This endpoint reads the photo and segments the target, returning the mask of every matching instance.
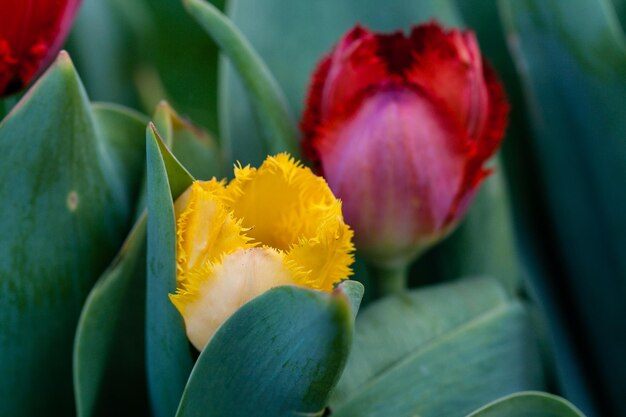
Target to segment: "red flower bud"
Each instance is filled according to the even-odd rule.
[[[0,96],[5,96],[18,91],[28,84],[51,63],[66,37],[81,0],[0,0]]]
[[[449,232],[465,213],[479,185],[488,173],[483,164],[499,147],[507,122],[508,108],[502,86],[481,55],[473,32],[454,30],[446,32],[435,22],[413,27],[408,38],[403,33],[377,34],[359,26],[348,32],[321,62],[314,74],[301,126],[304,136],[302,144],[304,152],[324,175],[335,195],[342,199],[346,221],[354,228],[357,247],[375,263],[389,265],[406,262]]]

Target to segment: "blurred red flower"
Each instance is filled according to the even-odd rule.
[[[27,85],[51,63],[64,41],[70,29],[73,19],[80,4],[80,0],[0,0],[0,97],[17,92]]]
[[[450,231],[464,215],[479,185],[489,172],[482,165],[499,148],[507,123],[508,107],[503,89],[495,74],[482,57],[473,32],[454,29],[446,32],[434,21],[413,28],[408,38],[402,33],[378,34],[358,26],[348,32],[322,61],[314,73],[301,126],[303,133],[303,150],[326,178],[333,192],[343,201],[345,219],[354,228],[357,247],[374,263],[388,265],[406,262]]]

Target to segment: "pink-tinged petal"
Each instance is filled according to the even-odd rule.
[[[356,231],[356,244],[360,250],[374,254],[382,262],[395,257],[399,253],[424,243],[445,229],[448,215],[460,186],[465,160],[463,149],[459,148],[457,138],[464,133],[448,122],[448,116],[420,92],[395,86],[390,86],[367,98],[358,112],[335,130],[329,131],[317,140],[318,152],[323,155],[322,167],[330,187],[342,201],[346,220]]]
[[[49,0],[45,1],[25,0],[0,0],[0,66],[0,97],[18,91],[28,84],[50,64],[64,41],[70,29],[74,17],[80,4],[80,0]]]

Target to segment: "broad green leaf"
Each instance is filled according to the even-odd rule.
[[[259,54],[285,93],[288,103],[296,116],[301,115],[311,75],[316,65],[346,31],[359,22],[376,30],[389,31],[408,28],[413,24],[435,17],[447,25],[458,23],[458,19],[452,0],[423,0],[419,1],[393,0],[385,1],[383,7],[378,0],[345,0],[341,1],[327,0],[304,1],[266,0],[229,0],[228,5],[228,14],[236,25],[249,40],[252,46]],[[259,137],[259,130],[252,114],[247,93],[230,63],[222,62],[219,74],[219,89],[220,136],[232,162],[239,161],[243,164],[259,165],[271,150],[264,146]]]
[[[497,400],[470,414],[468,417],[584,417],[584,415],[570,403],[560,397],[545,393],[539,392],[520,392]]]
[[[111,147],[113,140],[103,137],[107,133],[96,123],[85,93],[67,54],[61,53],[58,59],[0,125],[0,197],[3,203],[0,207],[0,365],[0,416],[49,415],[52,406],[58,415],[72,415],[74,403],[72,391],[72,342],[82,305],[91,287],[118,250],[130,225],[132,213],[131,188],[139,180],[129,177],[131,170],[121,172],[117,170],[119,153]]]
[[[146,260],[146,219],[144,215],[139,221],[129,236],[112,264],[99,280],[90,293],[82,312],[75,339],[73,367],[77,414],[81,417],[119,415],[148,416],[148,408],[145,360],[145,292]]]
[[[160,102],[152,119],[158,131],[162,133],[164,141],[184,167],[197,179],[207,180],[213,177],[222,178],[225,172],[223,156],[214,138],[199,127],[184,119],[166,102]]]
[[[579,344],[585,346],[589,382],[605,415],[621,415],[626,413],[623,397],[626,393],[623,382],[626,378],[626,333],[614,331],[623,327],[623,318],[626,314],[626,246],[623,238],[626,234],[626,193],[620,191],[620,185],[626,181],[626,120],[623,109],[626,86],[626,44],[610,2],[603,0],[577,0],[569,2],[521,0],[500,2],[511,51],[523,80],[534,131],[532,138],[538,164],[537,169],[543,176],[549,223],[544,233],[554,233],[556,246],[550,255],[561,263],[565,277],[552,282],[558,289],[558,300],[565,300],[577,310],[566,313],[578,317],[575,329]]]
[[[287,151],[298,158],[299,152],[297,140],[298,133],[294,120],[282,91],[269,70],[245,37],[241,34],[235,25],[215,7],[204,0],[184,0],[185,5],[190,13],[210,35],[233,64],[246,87],[263,141],[272,154]]]
[[[353,318],[349,300],[340,288],[331,294],[290,286],[272,289],[244,305],[222,325],[201,354],[192,372],[176,417],[210,416],[255,417],[321,416],[330,391],[337,381],[345,364],[352,340],[353,330]]]
[[[173,202],[194,180],[169,151],[158,135],[154,126],[149,124],[146,134],[147,170],[147,195],[148,217],[146,318],[146,357],[149,395],[153,414],[158,417],[171,417],[175,413],[193,364],[191,349],[185,333],[183,319],[167,296],[176,291],[176,238]]]
[[[516,391],[541,388],[543,384],[537,349],[524,309],[519,302],[510,299],[500,284],[491,279],[474,279],[417,290],[385,298],[368,306],[357,318],[354,346],[347,365],[330,403],[333,416],[344,417],[350,416],[441,417],[463,415],[488,402]]]

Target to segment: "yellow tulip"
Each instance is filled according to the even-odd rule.
[[[335,284],[352,274],[350,266],[353,262],[352,230],[344,223],[340,201],[334,197],[326,182],[286,154],[280,154],[266,159],[259,169],[239,166],[235,168],[235,178],[229,183],[213,179],[209,181],[196,181],[175,203],[177,223],[177,292],[169,296],[184,318],[188,338],[197,349],[202,350],[222,323],[241,306],[253,298],[276,286],[293,284],[323,291],[331,291]]]

